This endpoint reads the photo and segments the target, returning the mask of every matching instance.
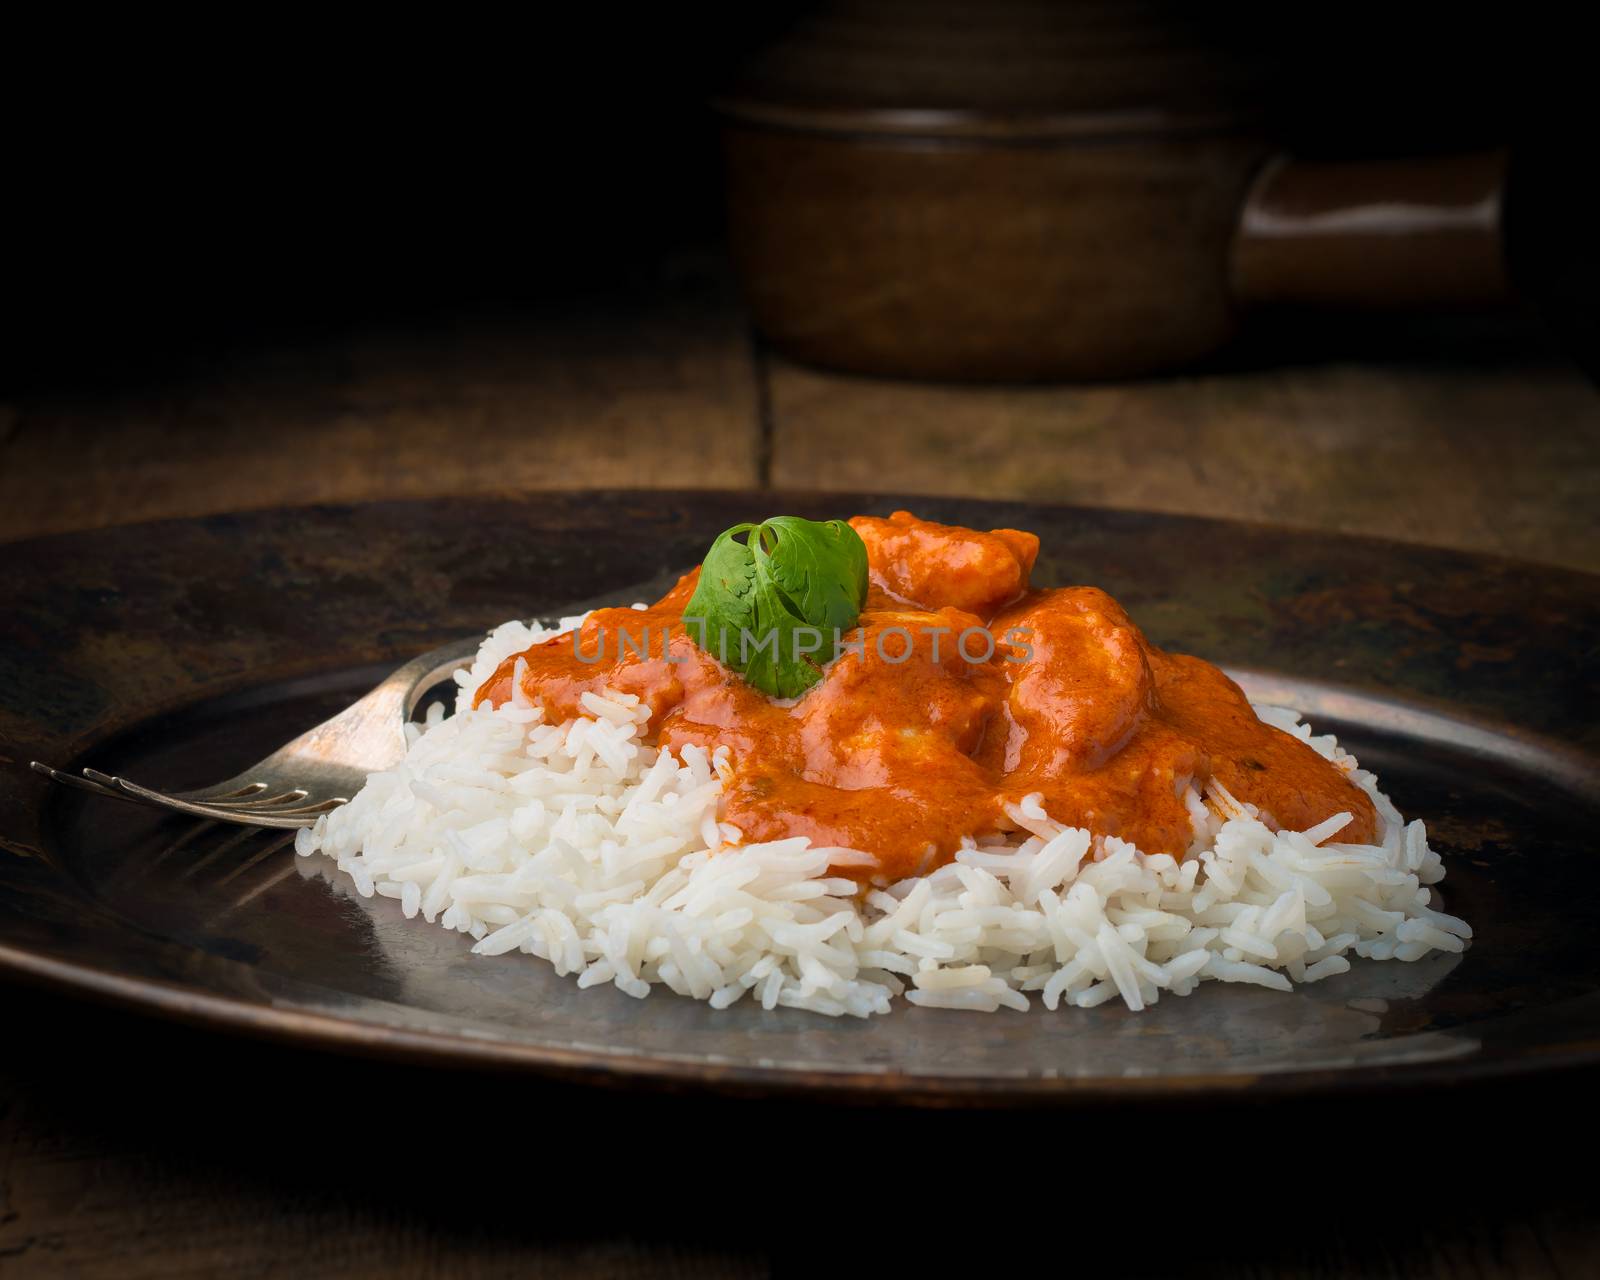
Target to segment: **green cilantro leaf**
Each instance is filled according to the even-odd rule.
[[[697,588],[684,613],[691,638],[764,692],[777,697],[797,697],[821,678],[821,665],[832,657],[835,632],[844,632],[856,623],[866,596],[868,577],[866,549],[858,534],[844,521],[813,522],[799,517],[778,516],[756,524],[738,524],[718,537],[704,560]]]

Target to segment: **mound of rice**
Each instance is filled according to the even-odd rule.
[[[1466,922],[1433,909],[1429,889],[1444,873],[1419,820],[1407,824],[1354,758],[1284,709],[1257,707],[1263,720],[1301,737],[1373,797],[1382,835],[1373,846],[1337,843],[1349,815],[1337,815],[1307,831],[1274,833],[1219,784],[1188,796],[1195,841],[1183,861],[1055,823],[1032,795],[1010,810],[1018,835],[968,846],[940,871],[858,894],[856,882],[828,874],[830,867],[875,864],[869,852],[813,847],[804,837],[742,846],[737,829],[717,821],[726,751],[659,752],[642,739],[648,714],[633,696],[584,694],[585,717],[547,725],[539,707],[520,699],[499,709],[471,709],[471,694],[508,656],[581,623],[572,617],[549,631],[509,622],[491,634],[461,684],[454,715],[432,706],[425,725],[408,726],[409,751],[400,768],[371,775],[359,795],[297,836],[298,853],[330,857],[361,894],[395,898],[404,914],[468,934],[483,957],[519,951],[542,957],[584,987],[607,983],[642,998],[658,983],[722,1009],[748,995],[768,1009],[784,1005],[830,1015],[887,1013],[896,995],[925,1007],[1027,1010],[1032,992],[1048,1007],[1091,1007],[1117,997],[1135,1011],[1212,979],[1281,989],[1348,971],[1351,956],[1413,961],[1434,950],[1461,951],[1472,932]]]

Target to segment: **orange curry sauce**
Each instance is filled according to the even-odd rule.
[[[692,642],[681,620],[699,569],[648,610],[605,609],[591,615],[576,638],[557,638],[507,660],[477,693],[476,704],[500,705],[509,698],[518,657],[526,661],[522,687],[553,722],[581,714],[580,695],[608,687],[639,696],[651,711],[650,730],[665,748],[728,746],[732,761],[723,815],[750,843],[804,834],[820,845],[849,847],[877,854],[879,869],[840,868],[839,873],[883,881],[921,873],[950,860],[963,838],[1013,830],[1004,806],[1037,791],[1052,818],[1182,858],[1192,840],[1184,788],[1215,778],[1274,826],[1301,830],[1341,811],[1353,816],[1340,838],[1361,843],[1374,838],[1375,814],[1370,800],[1335,767],[1302,742],[1257,720],[1240,688],[1208,662],[1154,648],[1111,596],[1093,587],[1029,590],[1038,537],[1015,530],[978,531],[926,522],[899,511],[889,518],[851,519],[868,549],[871,589],[859,621],[861,650],[843,652],[804,696],[791,702],[772,700]],[[992,657],[978,632],[960,646],[962,631],[986,625],[996,644]]]

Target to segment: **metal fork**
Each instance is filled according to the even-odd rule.
[[[34,760],[32,768],[56,780],[122,798],[128,798],[205,818],[261,826],[287,828],[311,825],[318,816],[349,800],[370,773],[390,768],[402,759],[406,748],[404,728],[424,693],[470,661],[480,641],[474,638],[442,646],[404,664],[353,705],[296,738],[241,773],[209,787],[188,791],[161,791],[86,767],[78,777]]]
[[[105,796],[141,802],[208,819],[265,827],[294,828],[312,825],[318,816],[348,802],[370,774],[398,765],[406,752],[405,726],[428,691],[471,662],[483,640],[481,636],[451,642],[405,663],[353,705],[294,739],[239,774],[214,785],[190,791],[161,791],[87,767],[77,776],[33,760],[31,768],[61,783]],[[659,598],[677,581],[678,574],[662,575],[636,586],[569,606],[563,613],[570,616],[624,600]]]

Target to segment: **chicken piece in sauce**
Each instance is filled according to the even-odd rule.
[[[1039,539],[1033,534],[1005,528],[985,532],[920,520],[902,510],[884,518],[857,516],[848,521],[866,545],[872,585],[894,599],[933,609],[950,607],[968,611],[984,619],[1025,592],[1039,549]]]
[[[840,867],[839,874],[889,881],[928,870],[951,859],[963,840],[1012,830],[1006,808],[1037,791],[1054,819],[1182,858],[1193,839],[1184,793],[1215,778],[1274,825],[1301,829],[1342,811],[1353,815],[1341,838],[1370,841],[1377,821],[1370,799],[1335,766],[1302,742],[1259,721],[1238,686],[1205,661],[1156,649],[1110,595],[1088,586],[1029,591],[1039,539],[1017,530],[979,531],[927,522],[898,511],[889,520],[859,516],[850,522],[866,543],[872,587],[853,647],[828,664],[819,683],[794,702],[771,699],[691,642],[681,620],[698,571],[648,610],[598,610],[578,638],[579,651],[592,655],[608,629],[649,630],[649,654],[610,642],[597,662],[580,661],[571,638],[555,639],[508,660],[476,695],[478,704],[507,701],[520,658],[523,688],[555,720],[581,713],[581,693],[610,686],[639,696],[651,711],[651,730],[664,748],[727,746],[732,764],[721,815],[751,842],[805,834],[817,844],[867,850],[878,857],[878,868]]]

